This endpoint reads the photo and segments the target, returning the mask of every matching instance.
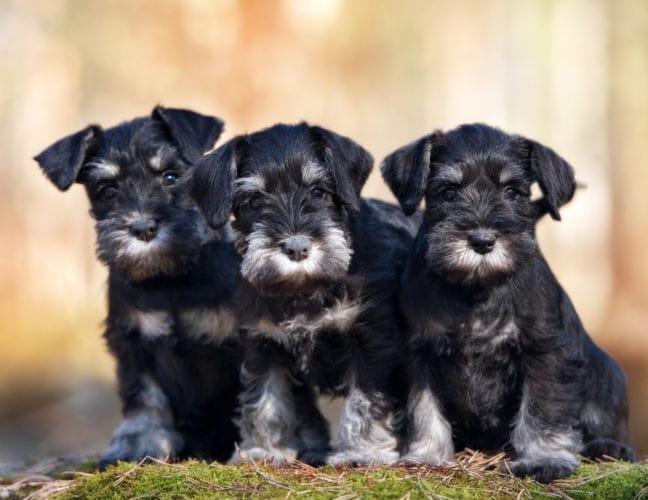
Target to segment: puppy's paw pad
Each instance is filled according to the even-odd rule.
[[[508,463],[508,470],[516,476],[521,478],[528,477],[542,483],[548,483],[554,480],[565,478],[575,471],[578,465],[571,461],[546,459],[538,460],[522,459]],[[502,470],[507,470],[504,466]]]

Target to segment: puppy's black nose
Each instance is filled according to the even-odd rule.
[[[485,254],[491,252],[495,246],[496,240],[496,236],[493,232],[489,231],[482,230],[480,231],[476,231],[468,235],[468,241],[474,251],[481,254]]]
[[[152,219],[140,219],[129,226],[130,233],[138,239],[142,241],[149,241],[153,239],[156,235],[158,227],[156,222]]]
[[[300,261],[305,259],[308,257],[312,244],[311,239],[305,236],[297,235],[299,236],[292,236],[283,241],[280,245],[282,252],[294,261]]]

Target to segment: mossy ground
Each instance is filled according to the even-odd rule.
[[[253,497],[258,496],[273,498],[299,497],[324,499],[333,498],[348,500],[354,498],[457,498],[461,499],[484,498],[538,498],[619,499],[648,498],[648,463],[632,464],[614,461],[585,464],[570,478],[543,485],[533,481],[514,478],[494,470],[501,462],[501,457],[485,457],[479,454],[466,453],[459,457],[457,464],[444,468],[420,466],[342,468],[327,467],[316,469],[300,463],[279,469],[266,465],[251,465],[227,466],[194,461],[173,464],[157,463],[142,464],[122,463],[103,472],[76,472],[55,480],[39,477],[26,478],[22,483],[4,481],[0,487],[0,497],[33,498],[55,497],[64,499],[173,498]]]

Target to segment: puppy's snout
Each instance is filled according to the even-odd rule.
[[[155,237],[157,232],[158,226],[155,220],[148,218],[150,219],[142,219],[135,222],[130,225],[129,228],[130,233],[136,238],[142,241],[150,241]]]
[[[491,252],[495,246],[496,240],[496,236],[494,232],[490,231],[481,230],[470,233],[468,237],[468,241],[474,251],[481,254],[485,254]]]
[[[311,239],[305,236],[297,235],[299,236],[292,236],[281,242],[279,246],[284,254],[287,255],[290,260],[299,261],[306,259],[309,255],[312,245]]]

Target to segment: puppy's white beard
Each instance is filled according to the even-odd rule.
[[[126,257],[135,259],[150,256],[152,257],[164,251],[167,245],[168,233],[164,228],[161,228],[156,236],[149,241],[143,241],[136,238],[129,234],[128,231],[123,231],[123,234],[116,235],[115,239],[119,241],[120,245],[117,255],[120,258]]]
[[[272,266],[276,273],[282,277],[279,281],[288,281],[299,283],[319,275],[322,253],[318,248],[313,247],[309,257],[301,261],[292,261],[284,254],[279,250],[272,248],[259,249],[252,252],[249,250],[241,265],[241,275],[246,279],[253,281],[259,277],[259,267]]]
[[[450,269],[468,272],[478,277],[486,276],[492,273],[500,272],[510,270],[513,264],[512,258],[508,250],[501,241],[497,241],[492,251],[485,254],[480,254],[474,251],[470,246],[467,241],[461,240],[455,240],[447,244],[449,248],[447,265]]]
[[[266,276],[271,276],[275,282],[291,282],[297,284],[301,284],[311,279],[323,278],[332,272],[346,271],[350,263],[352,251],[349,247],[343,231],[336,227],[329,227],[322,241],[314,242],[307,258],[300,261],[293,261],[278,248],[271,239],[254,231],[246,237],[245,241],[247,248],[241,264],[240,272],[245,279],[251,282],[262,281]]]

